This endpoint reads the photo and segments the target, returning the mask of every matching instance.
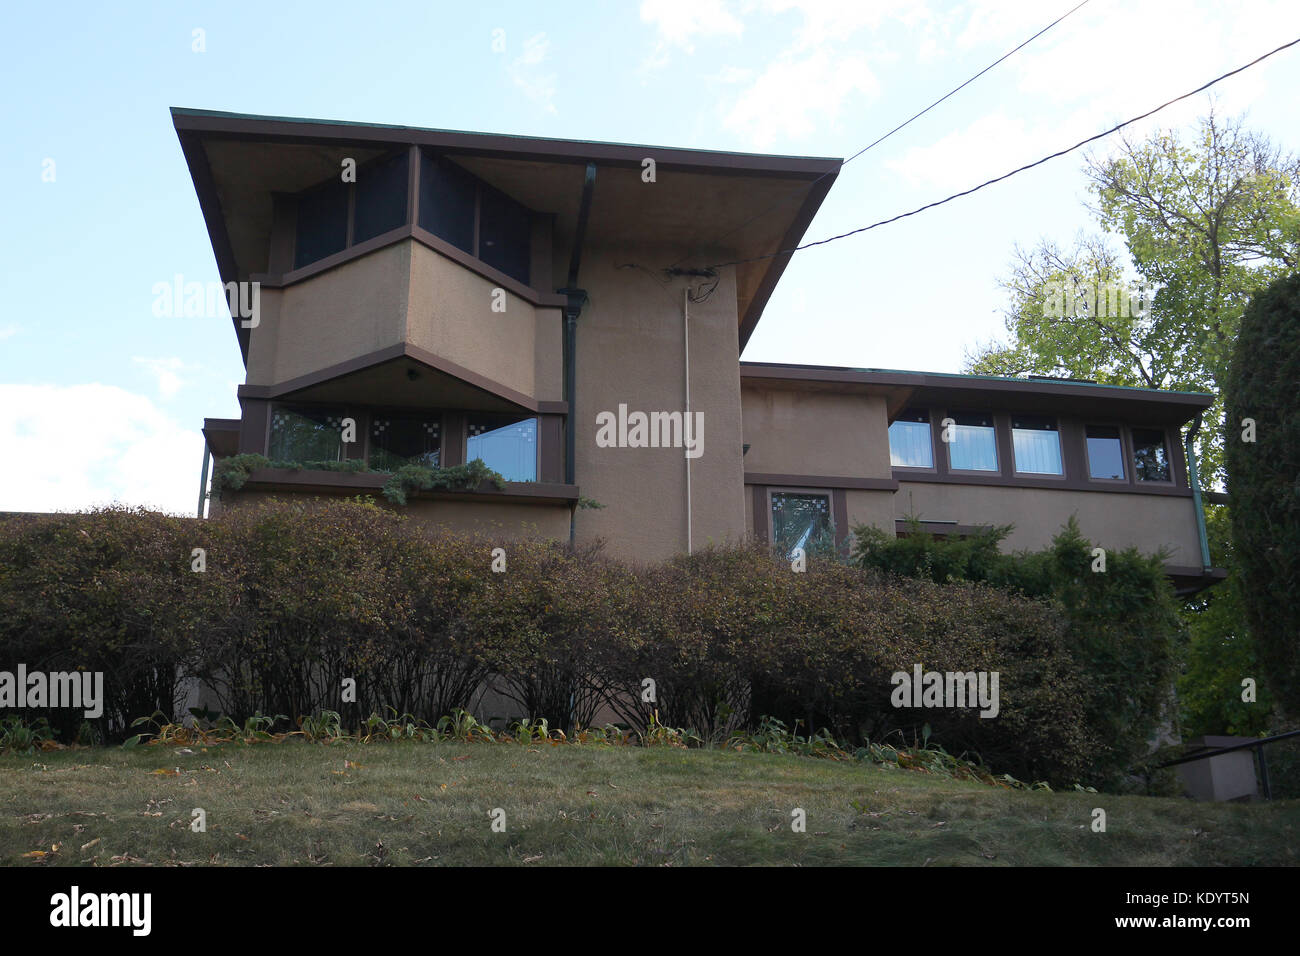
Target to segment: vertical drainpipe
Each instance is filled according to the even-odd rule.
[[[690,387],[689,333],[688,328],[690,290],[688,285],[683,291],[683,308],[684,373],[685,389],[685,420],[683,424],[683,435],[691,420]],[[691,458],[685,454],[686,484],[687,554],[693,553],[693,524],[691,474]]]
[[[590,161],[586,167],[583,189],[571,255],[566,288],[557,291],[567,296],[564,314],[564,396],[568,409],[565,432],[565,484],[576,484],[576,428],[577,414],[576,391],[576,344],[577,320],[588,298],[585,290],[577,287],[582,248],[585,238],[596,174],[596,164]],[[572,546],[576,535],[576,503],[571,509],[569,541]]]
[[[1211,568],[1211,560],[1208,545],[1208,540],[1198,474],[1197,462],[1193,446],[1194,438],[1199,431],[1202,423],[1203,412],[1198,411],[1194,420],[1185,437],[1185,449],[1198,533],[1198,537],[1201,553],[1203,571],[1209,572]]]

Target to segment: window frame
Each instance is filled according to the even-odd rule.
[[[917,413],[923,412],[927,416],[926,421],[929,431],[929,440],[931,459],[931,466],[921,466],[894,465],[892,459],[892,445],[890,449],[890,467],[905,473],[918,474],[938,474],[938,451],[935,447],[936,434],[935,417],[936,413],[933,408],[905,408],[900,412],[900,416],[910,411]],[[890,422],[886,430],[886,439],[889,443],[889,430],[895,422]]]
[[[289,257],[293,272],[310,268],[323,261],[347,253],[362,243],[373,241],[386,233],[380,233],[359,242],[355,240],[355,225],[357,205],[357,187],[364,171],[371,168],[396,159],[406,154],[406,211],[403,216],[403,222],[392,228],[399,229],[410,222],[410,160],[408,147],[389,150],[356,166],[356,181],[342,182],[340,170],[336,177],[328,178],[291,194],[293,205],[293,218],[292,247]],[[300,211],[302,199],[339,186],[345,187],[347,201],[346,224],[344,246],[340,249],[306,263],[298,265]]]
[[[1132,462],[1131,442],[1127,426],[1121,422],[1084,419],[1081,422],[1082,447],[1085,481],[1111,485],[1132,485],[1134,481]],[[1124,467],[1124,475],[1119,478],[1099,478],[1093,476],[1088,441],[1087,431],[1090,426],[1113,428],[1117,431],[1120,448],[1121,463]]]
[[[1006,416],[1007,420],[1007,435],[1011,450],[1011,476],[1022,476],[1028,479],[1065,481],[1067,477],[1066,448],[1063,436],[1064,432],[1060,415],[1047,415],[1029,412],[1007,412]],[[1024,471],[1020,469],[1015,449],[1015,429],[1014,422],[1017,417],[1034,418],[1052,421],[1057,439],[1057,447],[1060,469],[1059,473]]]
[[[946,461],[948,473],[961,476],[1004,476],[1006,472],[1000,447],[1001,430],[998,426],[998,418],[1004,414],[991,410],[985,411],[969,408],[950,409],[946,408],[940,422],[940,441],[946,448]],[[942,418],[950,418],[954,419],[954,427],[990,427],[992,432],[994,459],[995,467],[991,469],[971,469],[957,468],[953,466],[952,447],[956,442],[942,442]],[[959,426],[955,421],[957,415],[986,416],[991,420],[991,426]]]
[[[1136,487],[1178,487],[1175,459],[1173,444],[1170,440],[1169,429],[1165,426],[1128,425],[1129,444],[1127,461],[1132,470],[1132,484]],[[1160,433],[1164,447],[1168,478],[1164,480],[1156,480],[1140,479],[1136,465],[1136,440],[1134,435],[1135,429]]]

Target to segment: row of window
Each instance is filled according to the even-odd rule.
[[[1088,476],[1097,480],[1128,480],[1128,467],[1136,481],[1171,482],[1170,458],[1163,430],[1135,427],[1124,429],[1110,425],[1084,425]],[[950,413],[941,445],[946,447],[950,471],[1000,473],[996,428],[991,413]],[[1053,418],[1023,415],[1011,417],[1011,442],[1015,473],[1028,475],[1064,476],[1064,470],[1058,422]],[[933,469],[935,449],[929,411],[908,409],[889,428],[891,463],[894,467]],[[1125,429],[1128,433],[1130,453],[1125,453]]]
[[[344,419],[350,417],[356,423],[358,442],[363,434],[368,437],[363,446],[369,466],[375,471],[394,471],[408,463],[436,467],[446,461],[441,412],[374,411],[364,416],[339,408],[277,406],[272,412],[268,456],[271,460],[298,461],[339,461],[349,457],[344,442]],[[537,481],[538,453],[538,423],[535,417],[472,413],[466,416],[465,462],[478,459],[510,481],[530,482]]]
[[[447,160],[422,150],[417,221],[420,227],[526,285],[530,282],[531,234],[531,213],[526,207]],[[300,268],[407,223],[408,153],[404,151],[358,168],[355,183],[345,183],[339,176],[298,195],[294,268]]]

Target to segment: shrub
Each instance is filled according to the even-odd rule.
[[[1234,552],[1240,562],[1242,602],[1259,657],[1261,682],[1269,687],[1282,711],[1300,715],[1300,610],[1286,597],[1300,587],[1300,432],[1300,404],[1295,387],[1300,378],[1300,273],[1275,282],[1253,298],[1243,314],[1225,388],[1226,404],[1225,460],[1230,494]],[[1254,420],[1254,442],[1244,441],[1245,419]]]

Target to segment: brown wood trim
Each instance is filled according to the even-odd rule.
[[[407,149],[408,179],[407,183],[408,195],[406,222],[410,224],[418,224],[419,207],[419,196],[421,169],[421,151],[418,146],[412,145]]]
[[[846,491],[842,488],[832,489],[831,498],[832,520],[834,524],[834,538],[836,549],[842,548],[849,535]]]
[[[222,136],[252,141],[270,141],[404,145],[415,144],[447,151],[486,156],[499,155],[516,159],[523,155],[536,161],[567,162],[584,165],[593,160],[639,170],[644,157],[654,156],[657,167],[812,179],[839,170],[840,159],[653,147],[642,145],[531,137],[391,125],[354,123],[306,118],[262,117],[219,111],[173,108],[170,113],[177,132]]]
[[[407,223],[299,268],[281,274],[259,273],[250,277],[266,288],[274,289],[286,288],[404,240],[415,241],[483,277],[539,308],[563,307],[567,301],[564,296],[535,289],[503,273],[416,225]]]
[[[539,479],[544,482],[564,482],[564,433],[565,415],[541,414],[539,424],[539,444],[540,448]]]
[[[433,370],[446,374],[482,391],[536,413],[568,414],[568,402],[550,400],[540,401],[410,343],[400,343],[273,385],[240,385],[236,393],[242,398],[275,399],[290,396],[294,393],[371,367],[401,358],[408,358],[421,363]]]
[[[254,398],[246,398],[241,395],[240,400],[242,415],[239,442],[239,452],[265,454],[267,450],[267,445],[270,422],[270,402]]]
[[[748,485],[760,485],[817,488],[822,489],[839,489],[896,491],[900,485],[897,478],[865,478],[745,472],[744,483]]]
[[[390,477],[386,472],[352,472],[263,468],[251,471],[242,490],[283,490],[295,492],[314,490],[330,493],[352,493],[381,490]],[[498,489],[488,481],[471,491],[418,493],[420,497],[449,497],[467,501],[511,499],[541,499],[566,503],[577,500],[579,493],[578,486],[549,482],[526,483],[522,482],[506,482],[505,489]]]
[[[467,417],[464,411],[457,410],[449,410],[445,415],[442,442],[442,453],[445,466],[454,466],[464,464],[466,460],[467,430]]]
[[[986,475],[965,472],[958,474],[937,474],[925,472],[904,472],[900,468],[897,479],[903,483],[940,483],[1025,488],[1037,488],[1061,491],[1080,491],[1127,494],[1149,494],[1191,498],[1192,494],[1190,489],[1159,483],[1137,483],[1133,484],[1073,477],[1045,479],[1021,477],[1011,477],[990,473]]]
[[[922,530],[928,533],[938,535],[971,535],[989,526],[959,524],[935,521],[928,521],[921,519],[920,523]],[[909,522],[905,519],[895,519],[895,534],[900,534],[908,531]]]
[[[753,501],[753,516],[754,536],[758,541],[769,544],[771,539],[770,518],[770,512],[768,504],[767,487],[762,485],[752,485]]]

